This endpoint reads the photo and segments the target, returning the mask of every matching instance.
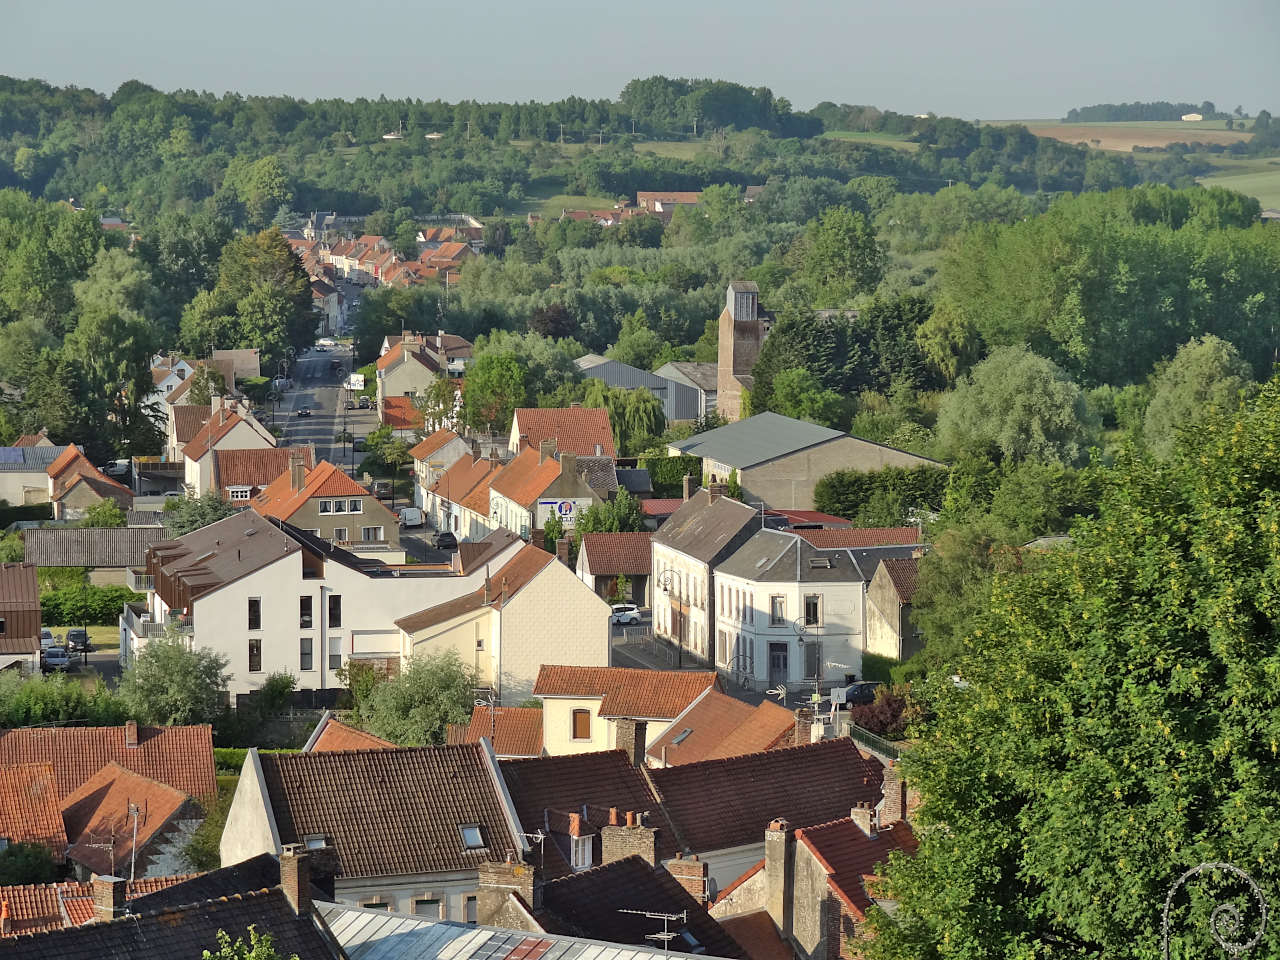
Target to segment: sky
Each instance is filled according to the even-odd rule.
[[[461,3],[385,0],[374,2],[243,0],[199,4],[188,0],[17,0],[5,11],[0,46],[0,74],[110,91],[132,78],[165,90],[181,88],[303,97],[414,97],[426,100],[553,100],[568,96],[615,98],[629,78],[658,75],[718,78],[767,87],[802,110],[826,100],[985,120],[1059,117],[1073,106],[1135,100],[1214,101],[1219,109],[1280,109],[1280,4],[1273,0],[905,0],[595,0],[471,0]]]

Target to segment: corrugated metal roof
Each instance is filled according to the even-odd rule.
[[[6,610],[38,608],[39,598],[36,563],[29,560],[25,562],[0,564],[0,609]]]
[[[162,526],[112,528],[45,528],[28,530],[24,535],[25,555],[28,560],[40,566],[123,567],[145,565],[148,546],[166,539],[166,532]]]
[[[782,416],[772,412],[766,412],[693,436],[670,446],[682,453],[709,459],[738,468],[751,467],[845,436],[842,432],[815,424]]]

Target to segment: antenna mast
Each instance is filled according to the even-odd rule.
[[[641,916],[651,919],[663,921],[663,931],[659,933],[647,934],[646,939],[662,942],[664,952],[670,952],[670,941],[675,938],[678,934],[669,930],[669,924],[677,920],[687,923],[687,910],[679,913],[668,913],[633,909],[619,908],[618,912]]]

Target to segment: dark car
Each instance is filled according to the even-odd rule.
[[[883,685],[880,681],[861,681],[852,683],[848,686],[845,701],[848,706],[853,706],[874,703],[877,689]]]
[[[356,404],[354,400],[348,398],[345,402],[345,409],[352,410],[356,408]]]
[[[364,451],[366,448],[366,439],[363,437],[356,437],[353,442],[353,450],[357,452]]]
[[[361,396],[358,401],[358,405],[360,409],[369,409],[371,404],[369,396]]]
[[[92,652],[92,645],[87,630],[83,628],[69,628],[66,633],[65,638],[66,646],[70,651],[83,653]]]
[[[439,550],[447,550],[452,551],[457,549],[458,543],[456,536],[451,532],[447,531],[443,531],[436,534],[433,540],[433,546]]]
[[[41,651],[41,668],[43,672],[66,671],[70,665],[70,658],[67,648],[59,646],[51,646]]]
[[[268,411],[264,408],[257,408],[251,411],[253,417],[258,420],[261,421],[266,419],[268,415]]]
[[[297,409],[295,413],[296,417],[308,417],[312,414],[308,407],[302,407]]]

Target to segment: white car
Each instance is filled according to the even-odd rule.
[[[40,643],[42,651],[57,643],[57,639],[49,628],[42,628],[40,635]]]
[[[131,463],[130,459],[118,459],[110,461],[102,467],[103,471],[107,476],[114,477],[126,476],[129,472]]]
[[[635,624],[639,623],[640,615],[638,606],[634,604],[616,604],[612,606],[610,622],[614,624]]]
[[[337,346],[337,342],[333,338],[325,337],[317,340],[317,346],[329,347],[329,348]]]

